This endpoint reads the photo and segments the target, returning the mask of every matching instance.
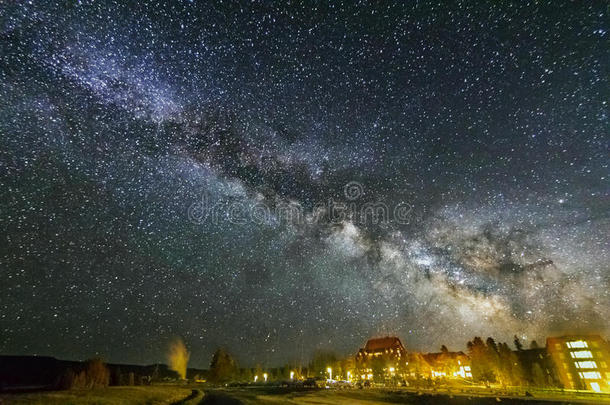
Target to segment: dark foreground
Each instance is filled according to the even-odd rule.
[[[257,405],[261,404],[316,405],[371,405],[404,404],[423,405],[431,404],[463,405],[520,404],[534,405],[585,404],[610,404],[610,395],[603,396],[580,393],[545,394],[544,398],[539,393],[532,397],[502,395],[472,391],[466,394],[419,393],[402,389],[357,389],[337,390],[333,389],[323,390],[259,387],[216,389],[188,386],[163,385],[142,387],[112,387],[96,390],[81,390],[0,394],[0,405],[10,404],[21,405],[41,404],[48,405],[73,404],[98,405],[132,405],[139,404],[172,405]]]
[[[574,398],[545,398],[498,396],[484,397],[486,396],[446,394],[420,393],[403,390],[372,389],[364,390],[309,390],[291,391],[279,389],[258,389],[247,388],[243,389],[212,390],[207,392],[201,404],[208,405],[218,404],[223,405],[261,404],[324,405],[346,404],[363,405],[399,404],[412,404],[416,405],[435,404],[459,405],[463,404],[476,405],[499,404],[497,403],[538,405],[549,404],[610,404],[610,397],[579,398],[575,396]]]

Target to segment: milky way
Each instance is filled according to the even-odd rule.
[[[442,344],[460,350],[476,334],[510,341],[515,334],[528,341],[567,331],[609,332],[610,282],[608,239],[608,94],[608,7],[606,2],[398,2],[393,5],[375,2],[245,3],[190,1],[27,2],[0,4],[0,224],[2,228],[0,302],[0,354],[46,354],[75,360],[101,354],[113,362],[162,362],[168,342],[181,335],[192,353],[191,365],[206,367],[215,348],[224,344],[245,364],[272,364],[305,359],[318,347],[352,354],[372,335],[399,334],[408,349],[435,350]],[[383,218],[358,215],[366,205],[390,208]],[[286,206],[299,213],[296,218],[281,212]]]

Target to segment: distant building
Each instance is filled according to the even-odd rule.
[[[610,370],[609,365],[610,359],[608,343],[598,335],[581,335],[573,336],[552,337],[547,339],[547,351],[555,364],[558,377],[565,388],[572,389],[592,390],[598,392],[610,392]]]
[[[407,359],[407,351],[398,337],[388,337],[370,339],[366,343],[364,347],[359,350],[356,356],[356,366],[360,373],[360,378],[370,380],[375,378],[379,380],[396,377],[400,376],[402,371],[406,365]]]
[[[423,355],[423,358],[429,366],[430,373],[430,377],[435,378],[472,378],[472,376],[469,357],[464,352],[455,352],[443,351],[436,353],[428,353]]]
[[[397,360],[405,357],[407,352],[398,337],[385,337],[383,338],[377,338],[371,339],[366,342],[365,347],[360,349],[356,357],[356,361],[366,358],[377,357],[382,356]]]

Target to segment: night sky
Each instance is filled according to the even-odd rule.
[[[4,354],[35,354],[82,360],[100,353],[109,361],[148,364],[164,360],[168,341],[180,335],[192,352],[190,366],[207,367],[215,348],[224,344],[243,365],[276,365],[291,360],[307,360],[315,349],[332,349],[341,354],[355,353],[369,337],[397,333],[409,349],[435,351],[443,344],[460,351],[475,334],[510,342],[515,333],[527,341],[569,331],[610,333],[609,167],[609,9],[606,1],[349,2],[65,1],[1,1],[0,7],[0,352]],[[357,215],[365,204],[389,207],[392,215],[378,220]],[[302,214],[295,219],[277,209],[290,206]],[[348,207],[335,216],[333,207]]]

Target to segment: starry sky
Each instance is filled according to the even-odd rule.
[[[109,361],[147,364],[164,360],[168,341],[181,335],[191,352],[191,366],[206,367],[216,347],[226,345],[243,365],[274,365],[293,360],[307,360],[316,348],[354,354],[369,337],[397,333],[408,349],[434,351],[442,344],[459,351],[476,334],[510,342],[515,333],[527,341],[569,331],[609,334],[610,294],[608,146],[609,10],[606,1],[477,1],[331,2],[133,1],[1,1],[0,5],[0,353],[49,355],[78,360],[100,353]],[[357,215],[367,203],[390,208],[392,214],[378,220]],[[277,208],[290,206],[301,214],[293,219]]]

